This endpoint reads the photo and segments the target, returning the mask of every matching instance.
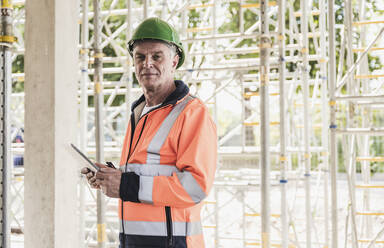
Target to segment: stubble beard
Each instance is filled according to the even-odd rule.
[[[164,101],[165,99],[171,92],[170,93],[172,86],[166,81],[164,81],[160,83],[158,82],[160,81],[156,80],[148,84],[144,87],[144,83],[142,86],[144,90],[144,94],[147,99]]]

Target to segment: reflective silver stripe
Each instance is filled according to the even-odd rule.
[[[202,228],[201,222],[187,222],[186,229],[187,227],[186,234],[187,236],[198,235],[202,234],[203,233]],[[178,223],[177,221],[176,223]],[[175,235],[177,235],[176,233]]]
[[[174,172],[179,172],[179,171],[176,166],[172,165],[152,164],[128,164],[126,170],[122,167],[121,171],[126,172],[135,172],[137,175],[142,176],[172,176],[173,171]]]
[[[140,176],[140,183],[138,197],[140,201],[144,203],[153,204],[152,194],[153,190],[153,186],[154,176],[172,176],[172,173],[179,172],[176,166],[172,165],[148,164],[126,164],[128,165],[120,168],[123,172],[133,172]]]
[[[177,118],[184,109],[186,105],[192,98],[188,96],[187,95],[186,99],[176,105],[163,121],[159,129],[151,141],[147,149],[147,164],[160,164],[160,150],[164,143],[173,125]]]
[[[203,200],[206,196],[205,192],[203,191],[198,183],[191,173],[187,171],[182,172],[176,173],[179,180],[185,190],[189,195],[194,202],[198,203]]]
[[[124,234],[133,235],[138,235],[159,236],[167,236],[167,231],[166,222],[157,222],[135,221],[124,221]],[[202,229],[201,222],[173,222],[173,236],[187,236],[198,235],[202,234]],[[122,222],[120,222],[120,230],[122,233]]]
[[[158,236],[167,236],[167,231],[166,222],[156,222],[136,221],[129,221],[123,220],[124,226],[124,234],[133,235],[139,235]],[[120,225],[122,225],[122,222],[120,222]]]
[[[139,189],[138,198],[141,202],[151,204],[153,204],[152,195],[153,189],[153,185],[154,177],[152,176],[140,176],[140,185]]]

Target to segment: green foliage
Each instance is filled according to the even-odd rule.
[[[24,55],[17,55],[15,59],[12,64],[12,73],[23,73],[24,71]],[[25,91],[24,90],[24,79],[19,80],[18,78],[17,80],[12,82],[12,92],[16,93]]]
[[[254,12],[248,9],[244,11],[244,30],[246,30],[252,26],[257,20],[258,22],[258,15]]]
[[[296,153],[293,153],[291,156],[292,169],[297,169],[299,165],[299,161],[298,156]]]
[[[189,28],[194,28],[199,27],[197,26],[201,23],[200,16],[200,12],[196,11],[196,9],[194,9],[190,11],[188,15],[189,20],[188,25]]]
[[[376,156],[383,156],[384,154],[384,137],[380,136],[382,137],[372,137],[373,140],[371,145],[370,148],[371,151],[370,152]],[[384,162],[372,162],[371,171],[372,173],[383,172],[384,172]]]
[[[104,0],[102,7],[103,10],[109,10],[110,7],[113,1],[114,0]],[[126,1],[123,1],[121,0],[116,3],[116,8],[121,9],[122,9],[126,8]],[[142,2],[139,0],[133,0],[136,2]]]
[[[382,68],[384,66],[381,63],[380,58],[377,56],[373,56],[370,54],[368,54],[368,59],[369,71],[377,70]]]
[[[24,92],[24,82],[20,82],[16,81],[17,82],[12,82],[12,91],[13,93],[17,93]]]
[[[319,154],[315,153],[312,153],[310,160],[311,160],[311,170],[315,170],[317,169],[317,165],[320,163],[320,159]]]
[[[240,32],[239,25],[239,8],[240,4],[237,2],[230,2],[228,6],[227,12],[229,12],[225,15],[227,16],[226,20],[228,20],[223,25],[219,27],[218,32],[222,34],[226,33],[235,32]]]
[[[344,149],[341,139],[337,139],[337,158],[338,168],[338,172],[345,172],[346,170],[345,166],[346,166],[345,160],[346,158],[345,153],[347,152]]]
[[[24,72],[24,55],[18,55],[17,57],[16,55],[16,59],[13,61],[12,68],[12,73],[20,73]]]

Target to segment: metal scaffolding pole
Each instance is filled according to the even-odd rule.
[[[338,218],[337,207],[337,182],[336,178],[337,174],[337,148],[336,131],[335,133],[337,127],[336,122],[336,103],[335,99],[336,69],[336,63],[335,40],[335,20],[334,1],[328,1],[328,21],[329,43],[329,64],[328,73],[330,105],[330,158],[331,186],[331,191],[332,221],[332,243],[332,248],[338,248],[338,223],[337,216]]]
[[[241,100],[242,111],[241,112],[241,148],[243,152],[245,150],[246,140],[246,130],[245,123],[244,125],[246,119],[245,114],[246,109],[245,100],[244,93],[245,95],[245,89],[243,81],[243,77],[240,77],[241,95],[242,95]]]
[[[305,198],[306,220],[306,247],[309,248],[311,247],[311,232],[312,228],[311,211],[311,189],[310,185],[311,175],[311,164],[310,143],[309,126],[310,122],[309,117],[309,106],[308,101],[310,96],[309,95],[308,75],[309,73],[308,55],[309,51],[308,44],[308,17],[307,15],[308,1],[304,0],[301,0],[301,8],[302,12],[301,19],[301,25],[300,23],[302,37],[301,44],[301,52],[303,60],[302,65],[302,72],[303,94],[304,112],[303,110],[304,128],[304,147],[305,151],[304,155],[305,171]]]
[[[165,20],[164,19],[166,18],[167,4],[167,0],[163,0],[161,4],[162,6],[161,15],[161,19]]]
[[[217,96],[215,93],[214,100],[213,115],[213,119],[216,124],[218,123],[218,112],[217,108],[218,110],[217,105],[218,101],[217,100]],[[219,82],[216,80],[214,80],[215,85],[215,89],[217,89],[219,85]]]
[[[328,151],[329,147],[328,132],[329,118],[329,114],[327,100],[327,84],[326,51],[326,39],[325,35],[326,31],[326,21],[325,4],[325,0],[320,0],[319,3],[320,14],[319,19],[319,27],[320,31],[323,35],[320,38],[320,51],[321,55],[320,66],[321,83],[322,107],[322,135],[321,142],[322,146],[326,152],[322,152],[322,156],[324,188],[324,247],[329,247],[329,160]]]
[[[88,55],[89,49],[88,38],[89,40],[88,15],[88,7],[89,3],[88,0],[82,0],[82,16],[81,43],[81,48],[80,52],[81,56],[81,71],[80,94],[81,94],[80,99],[80,149],[86,152],[87,146],[87,121],[88,99],[88,63],[89,59]],[[85,248],[85,194],[86,180],[80,180],[80,197],[80,222],[79,243],[81,247]]]
[[[352,234],[352,247],[359,247],[358,244],[357,236],[356,215],[355,184],[356,180],[355,173],[355,163],[356,163],[355,159],[356,155],[355,148],[355,136],[352,134],[347,137],[348,143],[352,143],[347,145],[347,149],[349,149],[347,152],[349,158],[347,159],[348,163],[346,166],[347,178],[349,195],[350,199],[350,217],[352,225],[351,224]],[[346,230],[348,230],[348,226],[345,226]]]
[[[244,34],[244,8],[242,7],[244,0],[239,0],[240,9],[239,14],[240,14],[239,19],[239,30],[240,34]]]
[[[268,87],[269,79],[269,61],[271,42],[269,31],[269,25],[267,9],[268,7],[268,0],[261,0],[260,5],[260,18],[261,22],[260,29],[260,67],[259,71],[260,75],[260,118],[261,154],[260,158],[261,178],[261,200],[262,234],[261,239],[263,248],[270,248],[270,173],[269,134],[269,91]]]
[[[351,208],[350,206],[351,213],[350,213],[352,236],[352,247],[354,248],[358,247],[357,235],[356,216],[356,194],[355,190],[356,178],[356,164],[355,157],[356,159],[355,144],[355,135],[351,134],[346,137],[348,141],[347,144],[347,160],[348,162],[346,166],[347,169],[350,200]],[[346,0],[344,1],[345,11],[344,19],[345,27],[345,34],[347,53],[347,60],[346,62],[347,68],[351,68],[353,65],[353,55],[352,38],[353,40],[352,31],[352,1]],[[348,104],[348,111],[346,117],[346,126],[350,128],[354,127],[353,119],[354,115],[354,103],[350,101]],[[348,95],[355,95],[355,86],[354,82],[350,76],[347,81],[347,89]],[[348,230],[348,227],[345,228]]]
[[[363,216],[361,223],[361,231],[360,235],[364,237],[372,237],[373,233],[373,225],[371,216]],[[369,75],[368,60],[368,56],[367,52],[361,54],[359,58],[362,62],[357,66],[356,74]],[[371,171],[371,167],[369,161],[361,161],[361,169],[362,179],[364,184],[370,184]],[[370,136],[360,136],[360,141],[362,144],[362,150],[359,149],[360,155],[365,156],[369,156],[370,152]],[[360,91],[362,95],[366,95],[370,93],[370,86],[369,77],[363,77],[358,80],[359,86],[361,83]],[[359,3],[358,16],[358,20],[364,20],[368,17],[367,8],[367,4],[366,0],[360,0]],[[363,211],[371,211],[370,190],[366,189],[363,189]],[[367,105],[362,108],[362,110],[364,117],[362,121],[362,126],[367,127],[371,126],[370,120],[370,107],[371,106]],[[358,44],[359,47],[366,47],[367,42],[366,38],[368,33],[367,26],[363,25],[360,29],[360,38]],[[382,37],[384,29],[384,26],[379,32],[375,39],[367,46],[372,48],[372,44],[376,43],[380,39],[377,37]]]
[[[131,111],[130,104],[131,106],[132,97],[133,75],[132,67],[133,65],[133,60],[131,56],[127,56],[126,64],[127,68],[126,67],[126,72],[128,75],[126,77],[127,81],[126,82],[126,86],[127,88],[125,96],[125,101],[127,109],[126,110],[126,123],[128,123],[130,117]],[[126,20],[127,24],[127,28],[126,30],[127,34],[126,36],[129,40],[132,36],[132,29],[133,25],[132,18],[132,12],[133,6],[132,0],[126,0],[127,9],[128,9]]]
[[[214,217],[216,225],[216,227],[214,230],[214,240],[215,248],[219,248],[220,247],[219,230],[220,225],[219,216],[219,205],[218,207],[219,199],[219,187],[216,187],[214,190],[214,197],[215,201],[214,210]]]
[[[144,0],[143,3],[144,4],[143,9],[143,13],[144,19],[146,19],[150,16],[148,16],[149,12],[149,0]]]
[[[0,61],[0,77],[1,81],[0,90],[0,100],[1,104],[0,113],[0,130],[1,132],[0,137],[1,143],[0,141],[1,148],[0,153],[1,171],[0,182],[2,186],[1,188],[0,207],[0,224],[1,222],[0,228],[1,248],[6,248],[10,247],[10,198],[9,192],[10,184],[11,157],[10,149],[11,151],[10,132],[11,134],[10,125],[10,100],[12,85],[11,87],[12,80],[11,76],[12,70],[12,44],[15,40],[13,33],[13,9],[11,1],[3,0],[0,7],[1,12],[0,51],[1,56]]]
[[[187,32],[188,24],[188,15],[186,11],[182,11],[181,16],[181,26],[180,35],[181,39],[187,39],[188,36]],[[189,51],[185,46],[187,45],[186,42],[182,41],[183,43],[184,48],[185,52],[185,61],[184,65],[185,67],[189,65],[188,64],[190,60],[190,56]],[[187,4],[186,2],[186,4],[185,7]]]
[[[286,137],[287,133],[286,126],[286,115],[287,111],[285,101],[286,103],[285,82],[285,26],[285,10],[286,0],[279,0],[278,22],[279,32],[278,41],[280,62],[279,67],[279,90],[280,96],[279,100],[280,106],[280,174],[281,206],[282,244],[282,248],[288,248],[288,216],[287,193],[287,180],[286,175],[287,165],[286,142],[287,138]]]
[[[217,25],[216,21],[217,17],[217,0],[214,0],[212,8],[212,17],[213,21],[212,25],[213,27],[212,31],[212,35],[215,36],[217,32]],[[218,123],[218,119],[217,100],[217,95],[215,94],[214,98],[213,117],[215,123]],[[217,40],[211,40],[211,45],[213,49],[213,50],[217,50]],[[216,80],[213,80],[213,82],[215,86],[215,90],[218,88],[219,84],[220,83]],[[217,57],[214,53],[212,60],[213,58],[213,61],[217,61]],[[216,72],[213,72],[213,78],[215,78]]]
[[[102,50],[100,46],[101,42],[101,34],[102,30],[100,12],[100,5],[99,0],[93,0],[94,16],[93,24],[94,26],[94,42],[93,46],[94,52],[94,95],[95,117],[95,128],[96,150],[96,161],[100,162],[104,162],[104,154],[103,150],[104,146],[103,115],[103,111],[104,99],[102,89],[103,91],[103,84],[102,86],[103,76],[102,69],[103,65],[102,60],[103,55]],[[106,208],[105,197],[99,189],[97,192],[97,236],[98,248],[105,248],[107,240],[106,233],[106,221],[105,214]]]
[[[246,200],[246,194],[244,189],[241,189],[241,194],[242,208],[242,222],[244,227],[243,228],[242,233],[243,247],[246,247],[247,244],[246,239],[246,227],[245,229],[246,223],[246,203],[245,198]]]

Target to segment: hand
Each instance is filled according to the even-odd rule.
[[[98,184],[96,179],[95,172],[90,169],[86,167],[84,167],[83,169],[82,167],[81,173],[85,175],[87,179],[90,186],[95,189],[99,189],[101,188],[99,184]]]
[[[115,169],[107,167],[107,166],[102,164],[96,163],[96,165],[100,167],[100,169],[96,174],[96,183],[101,186],[102,192],[106,195],[112,198],[120,198],[120,193],[119,195],[121,177],[122,173],[119,169]]]

